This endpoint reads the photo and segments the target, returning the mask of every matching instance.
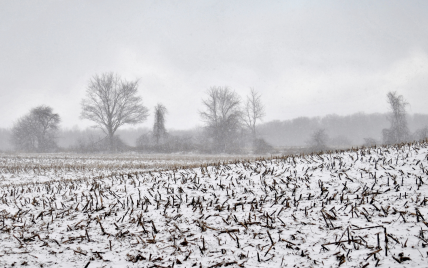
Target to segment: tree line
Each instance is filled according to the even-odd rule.
[[[297,147],[308,147],[309,134],[316,132],[317,130],[324,129],[327,136],[327,146],[331,148],[347,148],[372,144],[384,144],[383,134],[382,136],[383,129],[388,129],[391,124],[388,118],[390,113],[372,113],[370,114],[360,112],[348,115],[342,115],[330,114],[325,116],[309,117],[299,117],[287,120],[275,120],[262,123],[257,126],[259,136],[263,137],[269,143],[278,148]],[[428,123],[428,114],[408,114],[406,117],[410,133],[409,140],[419,140],[424,139]]]
[[[138,80],[128,81],[113,73],[104,73],[92,77],[87,86],[86,97],[82,100],[80,118],[92,121],[94,127],[102,130],[106,137],[101,140],[90,141],[82,146],[100,150],[113,151],[118,150],[125,145],[116,134],[117,130],[124,125],[133,125],[144,122],[149,115],[149,109],[143,105],[142,99],[138,94]],[[259,93],[252,89],[244,104],[237,93],[227,87],[211,87],[207,93],[207,97],[202,101],[203,109],[200,113],[201,118],[205,124],[203,148],[198,148],[205,152],[224,153],[239,152],[250,143],[257,144],[256,125],[264,116],[264,107]],[[61,121],[60,117],[51,107],[43,105],[30,110],[29,114],[19,119],[12,128],[12,142],[16,151],[31,152],[52,152],[58,148],[57,144],[59,125]],[[171,137],[165,127],[167,108],[162,104],[157,104],[154,110],[154,125],[150,135],[144,134],[137,140],[139,149],[149,149],[153,151],[170,151],[179,150],[182,146],[177,146],[177,137]]]
[[[427,140],[428,136],[428,128],[427,126],[412,133],[409,131],[406,108],[409,104],[407,103],[402,95],[398,95],[397,92],[387,92],[387,101],[390,107],[390,113],[388,113],[387,118],[390,124],[389,128],[382,129],[382,143],[373,138],[369,137],[365,138],[363,145],[367,147],[374,146],[377,144],[397,144],[405,142],[409,142],[415,140]],[[309,147],[312,151],[321,151],[329,149],[327,145],[329,137],[324,129],[317,129],[311,136],[310,140],[308,141]]]
[[[86,97],[82,100],[80,118],[89,120],[94,123],[93,127],[103,131],[103,137],[89,135],[81,139],[68,149],[79,152],[121,151],[130,149],[151,152],[188,152],[192,151],[204,153],[236,153],[249,152],[260,153],[273,152],[273,148],[266,140],[274,144],[279,145],[273,136],[279,133],[278,128],[283,128],[289,132],[295,131],[299,139],[305,138],[305,146],[313,151],[344,147],[354,144],[344,135],[331,138],[325,128],[335,120],[334,115],[322,119],[326,122],[313,124],[309,118],[297,118],[289,125],[278,122],[272,122],[259,126],[265,115],[265,108],[260,95],[256,90],[251,89],[248,96],[244,100],[234,91],[227,87],[215,86],[210,88],[202,100],[203,108],[199,113],[204,126],[200,131],[193,131],[184,136],[169,132],[165,126],[168,110],[161,102],[154,107],[154,123],[151,131],[143,133],[136,139],[136,146],[132,148],[121,140],[116,133],[123,125],[133,125],[144,122],[149,117],[149,109],[143,105],[142,99],[138,94],[138,80],[128,81],[113,73],[104,73],[91,77],[86,90]],[[52,152],[60,150],[57,143],[59,127],[61,121],[60,117],[51,107],[43,105],[34,108],[26,115],[18,119],[12,129],[11,141],[16,151],[29,152]],[[406,108],[408,104],[403,97],[395,92],[389,92],[386,97],[391,109],[387,117],[389,128],[385,126],[381,132],[382,136],[381,140],[366,135],[364,145],[369,146],[382,143],[387,144],[398,143],[416,139],[425,139],[428,135],[428,128],[422,128],[414,133],[410,133],[407,120]],[[318,127],[309,129],[302,136],[302,129],[312,124]],[[360,126],[357,130],[367,135],[370,130]]]

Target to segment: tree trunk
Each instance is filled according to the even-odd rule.
[[[116,149],[114,145],[114,132],[111,130],[109,130],[108,135],[109,148],[108,148],[110,152],[117,151],[114,149]]]

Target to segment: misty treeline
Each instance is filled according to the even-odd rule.
[[[275,148],[271,152],[284,150],[291,147],[300,148],[309,146],[312,134],[321,129],[325,130],[328,137],[327,144],[328,148],[346,148],[354,146],[372,145],[365,142],[371,138],[378,144],[383,144],[382,130],[390,127],[387,113],[365,114],[361,112],[347,116],[329,115],[322,117],[301,117],[290,120],[264,122],[257,126],[258,135]],[[90,128],[84,129],[74,128],[61,128],[57,133],[57,145],[59,151],[84,152],[100,152],[106,150],[104,142],[106,137],[101,130]],[[176,140],[178,148],[183,152],[197,152],[198,143],[204,143],[203,136],[204,132],[203,127],[186,130],[168,130],[170,139]],[[143,127],[118,129],[117,134],[122,142],[122,150],[136,150],[138,138],[142,137],[150,144],[152,128]],[[407,115],[408,128],[414,136],[413,140],[421,140],[428,136],[428,123],[428,115],[424,114]],[[10,151],[14,150],[11,140],[11,129],[0,128],[0,151]],[[146,148],[146,151],[155,151]]]
[[[290,120],[279,121],[278,120],[267,122],[258,126],[259,135],[266,139],[266,141],[277,147],[297,146],[300,147],[307,146],[310,136],[308,133],[312,134],[321,129],[325,130],[328,137],[327,145],[333,148],[344,148],[352,146],[361,146],[370,144],[371,141],[377,144],[384,144],[382,131],[389,128],[390,124],[387,113],[376,113],[372,114],[358,113],[354,114],[345,116],[335,115],[329,115],[322,117],[301,117]],[[412,134],[411,140],[420,140],[428,136],[425,131],[428,124],[428,115],[424,114],[406,115],[409,128]]]
[[[138,94],[138,80],[128,81],[113,73],[105,73],[92,77],[88,84],[86,96],[81,103],[81,119],[89,120],[94,124],[92,129],[81,130],[77,127],[66,129],[60,129],[61,117],[45,104],[31,109],[28,114],[18,119],[12,129],[0,129],[0,150],[43,153],[48,152],[72,152],[87,153],[132,151],[162,153],[187,152],[206,153],[282,153],[292,150],[320,151],[347,148],[353,146],[372,146],[378,144],[389,144],[426,139],[428,135],[428,115],[417,114],[409,115],[406,111],[408,104],[403,97],[395,92],[389,92],[386,99],[391,109],[387,114],[369,114],[359,113],[347,116],[330,115],[323,117],[300,117],[293,120],[262,122],[265,115],[265,106],[260,93],[253,89],[243,98],[229,87],[210,87],[202,101],[202,108],[199,112],[203,127],[182,131],[167,130],[166,125],[170,111],[160,102],[151,110],[144,106],[141,98]],[[144,122],[151,115],[154,120],[152,128],[140,128],[136,129],[122,128],[126,125],[134,125]]]
[[[387,118],[388,114],[384,113],[369,114],[358,113],[346,116],[330,115],[322,117],[301,117],[290,120],[279,121],[278,120],[262,123],[257,126],[258,135],[275,148],[272,152],[285,150],[290,147],[302,148],[308,146],[312,134],[321,129],[328,135],[327,146],[331,148],[346,148],[354,146],[372,145],[365,142],[370,138],[374,139],[377,144],[382,144],[382,130],[389,128],[390,124]],[[101,130],[90,128],[82,129],[75,128],[61,128],[57,133],[57,145],[59,151],[84,152],[100,152],[106,150],[104,142],[106,137]],[[170,139],[176,139],[177,147],[182,148],[181,152],[197,152],[198,143],[203,143],[203,127],[186,130],[169,130]],[[127,128],[118,130],[117,134],[124,146],[121,150],[136,150],[138,138],[143,137],[148,144],[152,138],[151,133],[152,129],[140,127],[141,128]],[[428,126],[428,115],[424,114],[407,115],[408,126],[415,140],[420,140],[428,136],[428,129],[423,126]],[[15,149],[10,141],[11,129],[0,128],[0,151],[11,151]]]

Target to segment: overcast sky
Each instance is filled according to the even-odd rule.
[[[386,92],[397,91],[410,103],[409,113],[428,113],[428,1],[247,1],[128,1],[12,1],[0,0],[0,127],[11,127],[16,120],[37,105],[49,105],[62,117],[62,127],[84,127],[92,125],[89,121],[79,119],[81,101],[85,96],[86,87],[92,75],[107,72],[115,72],[128,79],[140,79],[139,93],[150,110],[159,102],[168,108],[167,128],[186,129],[202,124],[199,114],[205,94],[211,86],[228,86],[244,98],[252,87],[261,93],[266,107],[265,121],[290,119],[301,116],[321,116],[334,113],[344,115],[362,111],[367,113],[387,111]],[[140,126],[151,127],[153,120],[152,116]]]

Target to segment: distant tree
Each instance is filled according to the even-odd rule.
[[[240,105],[240,99],[238,95],[227,87],[211,87],[208,92],[208,97],[203,101],[204,109],[200,114],[203,120],[206,124],[206,129],[209,136],[213,142],[213,151],[218,152],[226,152],[236,150],[236,147],[239,142],[239,131],[241,128],[242,113]]]
[[[352,143],[346,136],[343,135],[339,135],[335,137],[329,139],[329,145],[333,147],[334,148],[343,148],[350,147]]]
[[[388,121],[389,119],[391,125],[389,129],[383,129],[383,142],[386,144],[393,144],[403,142],[409,139],[409,131],[406,116],[406,107],[408,104],[404,99],[402,95],[398,96],[396,92],[389,92],[387,95],[388,102],[391,107],[391,112],[388,116]]]
[[[250,94],[247,98],[244,109],[244,121],[246,125],[250,130],[254,139],[256,139],[256,123],[260,120],[265,116],[265,111],[264,106],[261,100],[261,95],[258,93],[252,88]]]
[[[126,124],[135,124],[143,122],[148,117],[148,109],[142,103],[141,97],[137,96],[138,86],[138,80],[132,81],[127,81],[120,78],[117,74],[111,73],[105,73],[101,75],[95,75],[90,81],[86,92],[87,96],[81,103],[82,108],[81,117],[95,122],[95,127],[102,129],[107,136],[109,141],[109,150],[113,150],[115,140],[114,135],[118,128]]]
[[[144,133],[138,137],[136,141],[136,145],[139,149],[143,149],[145,150],[149,149],[151,150],[153,146],[154,142],[153,139],[153,135],[151,131]]]
[[[75,144],[70,147],[71,150],[76,152],[83,153],[90,153],[103,152],[107,148],[113,146],[112,149],[116,152],[120,151],[121,152],[131,149],[127,144],[123,142],[119,136],[113,136],[113,145],[111,145],[110,141],[107,136],[97,136],[90,134],[85,137],[80,137],[77,139]]]
[[[153,131],[152,132],[156,145],[158,146],[161,139],[166,137],[167,131],[166,133],[165,123],[165,115],[167,112],[167,110],[165,106],[161,104],[157,104],[157,106],[155,107]]]
[[[254,139],[253,142],[254,153],[260,154],[264,154],[272,151],[274,148],[262,138],[256,138],[258,139]]]
[[[314,132],[313,132],[309,141],[308,142],[309,145],[311,150],[316,151],[322,151],[327,149],[328,148],[327,145],[329,138],[325,130],[326,129],[319,129]]]
[[[9,151],[13,150],[12,139],[12,130],[8,128],[9,129],[4,128],[0,128],[0,152],[5,151]]]
[[[413,135],[413,139],[418,141],[427,140],[428,138],[428,126],[424,126],[426,127],[416,130],[415,133]]]
[[[375,146],[378,142],[373,138],[364,138],[364,142],[363,146],[367,147],[371,147]]]
[[[57,138],[56,133],[58,129],[60,121],[60,116],[53,112],[52,108],[47,106],[39,106],[30,110],[29,114],[19,119],[12,129],[12,142],[16,150],[30,152],[48,152],[57,148],[56,140]]]

